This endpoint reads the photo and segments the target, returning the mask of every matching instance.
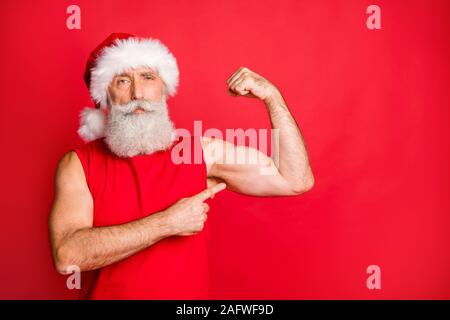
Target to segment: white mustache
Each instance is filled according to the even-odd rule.
[[[124,114],[132,114],[136,109],[140,107],[141,108],[145,111],[147,112],[156,111],[160,111],[163,106],[162,102],[157,102],[149,100],[139,99],[141,100],[133,100],[126,104],[118,105],[112,105],[112,107],[116,109],[116,111],[121,113]]]

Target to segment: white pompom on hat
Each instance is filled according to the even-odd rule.
[[[80,114],[80,127],[77,133],[86,141],[91,141],[103,137],[104,135],[106,119],[105,111],[107,108],[107,89],[114,76],[121,73],[130,68],[147,67],[155,68],[165,85],[167,96],[175,96],[178,85],[179,72],[176,59],[166,46],[156,39],[148,38],[140,38],[130,34],[120,33],[113,33],[92,51],[86,64],[84,76],[85,82],[96,105],[96,108],[87,107],[82,110]]]

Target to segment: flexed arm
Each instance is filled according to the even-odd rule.
[[[259,99],[263,101],[268,112],[273,129],[277,129],[279,136],[274,142],[279,155],[279,164],[261,152],[253,148],[242,146],[237,146],[231,143],[218,139],[203,137],[202,141],[209,177],[225,181],[230,189],[246,194],[260,196],[297,195],[310,190],[314,183],[314,178],[309,161],[307,151],[299,128],[295,120],[292,116],[279,90],[271,82],[247,68],[239,68],[227,81],[230,94],[234,96],[242,96]],[[235,161],[240,157],[246,157],[240,161]],[[272,174],[261,174],[264,172],[272,172]]]

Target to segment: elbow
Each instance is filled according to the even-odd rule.
[[[309,174],[298,182],[298,183],[293,186],[292,191],[294,194],[295,195],[299,195],[309,191],[312,189],[315,183],[314,175],[311,173]]]
[[[55,269],[59,274],[63,275],[67,275],[69,272],[70,260],[63,248],[58,248],[54,254],[54,265]]]
[[[55,269],[59,274],[64,275],[72,274],[75,270],[80,270],[79,266],[78,266],[73,262],[77,259],[75,259],[74,254],[71,250],[64,247],[57,248],[54,254],[54,265]]]

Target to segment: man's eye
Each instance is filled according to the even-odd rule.
[[[153,80],[154,78],[151,76],[146,76],[145,79],[149,79]]]
[[[128,80],[124,79],[120,79],[118,82],[121,84],[129,83],[128,82]]]

